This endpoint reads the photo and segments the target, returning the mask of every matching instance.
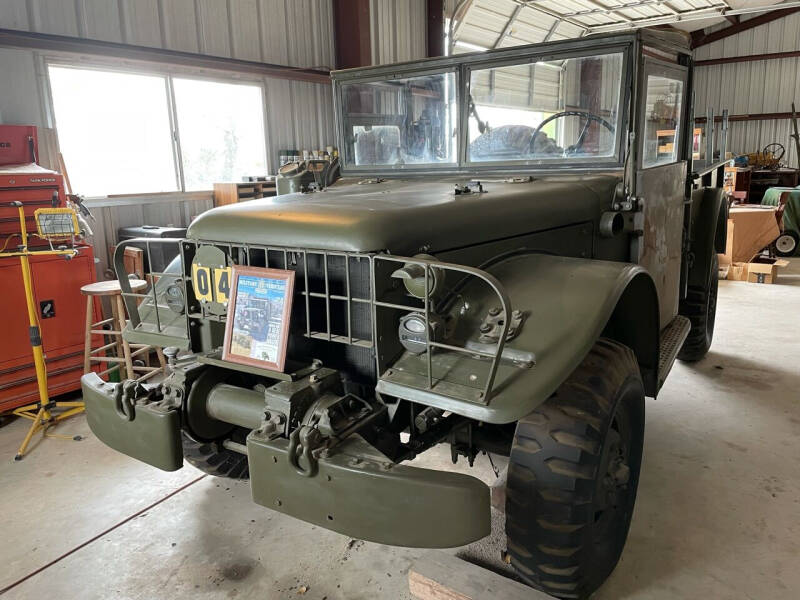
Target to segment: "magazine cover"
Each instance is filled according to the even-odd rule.
[[[234,267],[233,277],[235,286],[226,327],[225,359],[281,369],[284,365],[293,278],[294,272],[268,269],[249,268],[241,270]]]

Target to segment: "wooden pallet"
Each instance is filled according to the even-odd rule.
[[[411,595],[420,600],[553,600],[552,596],[493,572],[462,560],[453,555],[443,551],[432,551],[427,553],[416,562],[409,571],[409,588]]]

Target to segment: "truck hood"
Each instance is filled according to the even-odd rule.
[[[441,180],[388,180],[378,183],[360,183],[356,179],[344,179],[322,192],[292,194],[219,207],[203,213],[188,228],[187,237],[196,240],[242,243],[348,252],[386,251],[398,255],[411,255],[421,251],[436,252],[580,222],[597,220],[601,212],[610,206],[618,177],[609,175],[545,177],[522,183],[499,181],[483,181],[484,193],[454,194],[454,186],[465,179]]]

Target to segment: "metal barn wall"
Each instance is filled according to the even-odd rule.
[[[334,53],[332,19],[332,2],[325,0],[0,0],[0,28],[13,29],[91,39],[308,68],[332,66]]]
[[[195,217],[213,207],[213,195],[209,192],[195,192],[179,195],[168,194],[140,197],[101,199],[92,199],[85,201],[95,219],[90,222],[93,233],[90,240],[94,248],[97,261],[96,270],[99,279],[106,279],[113,267],[111,248],[117,244],[117,231],[122,227],[146,224],[168,225],[178,227],[187,227]]]
[[[793,100],[800,108],[800,58],[792,57],[773,60],[746,62],[698,67],[696,73],[695,117],[704,117],[710,106],[718,116],[726,107],[730,114],[746,114],[790,112]],[[800,50],[800,12],[697,48],[694,54],[696,60]],[[737,153],[754,152],[773,142],[784,144],[787,153],[784,162],[795,167],[799,166],[794,144],[790,137],[790,121],[786,119],[774,120],[731,122],[728,136],[728,150]],[[709,29],[713,31],[727,26],[722,25]],[[720,124],[717,124],[717,141],[719,137]]]
[[[28,31],[197,53],[207,55],[309,68],[330,69],[335,64],[332,1],[323,0],[0,0],[0,28]],[[319,149],[335,142],[331,86],[327,85],[253,76],[264,85],[268,165],[275,172],[280,148]],[[185,226],[198,214],[212,206],[211,193],[200,193],[90,200],[96,220],[93,224],[96,254],[99,259],[98,276],[102,277],[109,265],[108,247],[116,243],[116,228],[128,225],[146,224]],[[3,83],[0,99],[0,122],[50,127],[46,77],[40,57],[52,54],[23,49],[0,48],[0,73]],[[207,72],[208,76],[224,80],[225,72]],[[81,61],[92,60],[92,56],[82,56]]]
[[[416,60],[426,57],[427,5],[426,0],[370,0],[372,59],[372,64],[384,64]]]
[[[334,62],[332,3],[326,0],[0,0],[0,28],[14,29],[197,53],[201,54],[308,68],[330,69]],[[331,86],[264,77],[268,158],[271,169],[276,169],[279,148],[318,149],[334,142]],[[32,97],[29,84],[19,88],[4,85],[4,97],[0,99],[0,117],[6,122],[31,122],[43,126],[50,125],[39,107],[37,121],[31,121],[31,104],[42,105],[42,98]],[[6,74],[6,65],[30,63],[34,52],[0,49],[0,66]],[[29,77],[21,73],[14,73],[20,77]]]

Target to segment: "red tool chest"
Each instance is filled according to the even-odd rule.
[[[80,292],[80,287],[95,280],[94,258],[91,246],[82,246],[77,256],[67,261],[61,256],[43,256],[30,258],[35,301],[38,312],[48,375],[48,389],[51,397],[79,389],[83,366],[85,314],[86,298]],[[38,389],[29,338],[26,303],[19,260],[14,258],[0,259],[0,284],[4,292],[0,295],[0,314],[6,315],[3,342],[0,346],[0,413],[26,404],[38,401]],[[99,308],[96,304],[94,313],[99,314]]]
[[[35,256],[30,258],[35,301],[39,318],[48,375],[48,389],[51,397],[79,389],[83,366],[86,297],[81,294],[80,287],[95,280],[94,254],[90,245],[81,244],[77,246],[78,255],[68,261],[59,256]],[[7,205],[15,201],[23,202],[28,234],[37,232],[33,212],[40,207],[66,206],[62,175],[31,162],[5,165],[5,161],[36,158],[37,152],[35,127],[0,125],[0,241],[0,247],[6,245],[6,250],[13,250],[19,245],[19,218],[17,208]],[[26,302],[19,258],[8,257],[0,259],[0,313],[3,317],[3,333],[0,345],[0,413],[38,401],[38,390],[29,337]],[[46,241],[31,236],[30,248],[47,245]],[[100,304],[95,302],[95,315],[100,315]]]
[[[34,218],[35,209],[66,206],[62,175],[34,164],[0,166],[0,236],[4,240],[10,234],[20,232],[18,208],[7,205],[13,201],[21,201],[24,205],[28,233],[36,232],[36,224]],[[45,241],[32,237],[30,241],[30,246],[47,245]]]
[[[35,126],[25,125],[0,125],[0,165],[14,165],[21,164],[38,163],[38,141],[37,130]]]

